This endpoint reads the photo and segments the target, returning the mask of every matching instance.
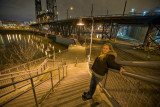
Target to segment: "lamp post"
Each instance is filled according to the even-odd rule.
[[[67,21],[68,19],[68,12],[69,10],[73,10],[73,7],[69,7],[71,8],[67,8]]]
[[[53,45],[53,58],[55,62],[55,50]]]
[[[124,16],[127,3],[127,0],[125,2],[123,13],[123,17]]]
[[[47,45],[47,50],[45,52],[47,57],[49,58],[50,56],[49,52],[50,50],[48,46]]]
[[[76,24],[81,26],[85,24],[82,22],[82,18],[84,19],[85,18],[91,18],[92,22],[91,34],[90,43],[90,51],[88,56],[89,60],[90,63],[91,57],[91,52],[92,44],[92,40],[94,28],[94,18],[92,17],[83,17],[81,18],[80,19],[80,20],[78,24]]]

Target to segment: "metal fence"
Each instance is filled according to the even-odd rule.
[[[27,68],[27,63],[25,63],[20,65],[19,65],[11,68],[0,71],[0,75],[9,73],[19,71],[25,70],[26,66]],[[41,57],[43,58],[40,58],[36,60],[29,62],[30,65],[34,65],[42,62],[47,58],[45,57]]]
[[[114,106],[131,107],[159,107],[160,105],[160,78],[157,78],[152,76],[141,74],[131,72],[127,71],[128,72],[123,72],[123,75],[121,75],[120,76],[119,71],[111,69],[110,69],[108,73],[100,84],[100,85],[104,90],[110,101],[111,101]]]
[[[17,72],[11,73],[0,75],[0,86],[7,85],[5,84],[13,83],[17,81],[18,81],[34,76],[44,72],[49,66],[48,64],[47,66],[47,61],[48,63],[47,59],[38,67],[36,68],[38,69],[29,70],[21,72]],[[25,81],[18,84],[15,84],[12,86],[7,87],[3,89],[1,89],[0,93],[0,97],[2,97],[14,91],[16,91],[16,90],[28,85],[29,84],[31,83],[29,81]],[[34,78],[34,82],[35,81],[39,79],[37,78],[38,79]]]
[[[20,87],[22,87],[22,85],[19,85],[20,84],[24,84],[23,87],[26,86],[30,86],[25,89],[27,90],[20,93],[12,98],[0,104],[0,106],[2,106],[10,102],[18,97],[23,94],[29,91],[30,90],[34,91],[33,92],[36,105],[38,107],[38,104],[42,102],[41,97],[44,97],[44,95],[40,97],[37,97],[36,93],[35,88],[39,86],[45,82],[50,81],[50,85],[46,85],[51,89],[48,90],[50,91],[46,90],[48,95],[53,89],[55,85],[56,86],[66,75],[67,77],[67,65],[62,65],[64,66],[59,66],[58,68],[45,72],[40,73],[40,74],[37,72],[36,71],[34,75],[34,72],[29,75],[29,76],[24,79],[15,81],[11,81],[14,79],[8,78],[10,79],[10,83],[0,86],[1,91],[2,90],[4,89],[5,91],[7,87],[9,91],[11,89],[13,89],[9,92],[5,94],[7,94],[12,92],[19,88],[18,86],[17,88],[18,84]],[[54,83],[53,85],[53,80],[54,82]],[[38,80],[40,81],[35,81]],[[24,74],[23,76],[25,76]],[[15,76],[14,78],[16,78]],[[56,79],[54,80],[52,79]]]

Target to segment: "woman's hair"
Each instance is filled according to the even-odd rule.
[[[114,50],[111,44],[110,43],[106,43],[102,46],[104,47],[105,46],[109,46],[110,51],[108,53],[104,54],[103,51],[103,47],[101,50],[100,56],[99,56],[102,61],[105,56],[106,58],[106,55],[115,55],[113,56],[117,57],[117,54]]]

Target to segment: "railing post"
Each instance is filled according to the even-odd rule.
[[[31,76],[31,75],[30,71],[28,71],[29,73],[30,78]]]
[[[58,67],[59,77],[59,84],[60,82],[60,67]]]
[[[107,79],[107,75],[106,73],[104,80],[103,88],[105,88],[106,83]]]
[[[43,65],[44,67],[44,71],[45,69],[45,64]]]
[[[12,77],[11,79],[13,84],[14,82],[14,78],[16,77]],[[16,91],[16,85],[14,84],[13,86]]]
[[[36,98],[35,87],[33,81],[32,77],[31,79],[30,77],[32,88],[33,92],[35,101],[36,102],[36,106],[38,107],[37,96]]]
[[[66,77],[67,75],[67,64],[66,66]]]
[[[53,65],[54,67],[55,60],[53,61]]]
[[[64,65],[63,67],[63,79],[64,77]]]
[[[37,76],[38,75],[38,68],[37,69]],[[38,78],[36,79],[39,79],[39,76],[36,77]]]
[[[63,65],[63,57],[61,61],[62,63],[62,67]]]
[[[77,56],[76,58],[75,66],[75,68],[78,62]]]
[[[41,74],[42,72],[42,64],[41,66]]]
[[[51,81],[52,89],[53,91],[53,80],[52,75],[52,71],[50,72],[51,76]]]

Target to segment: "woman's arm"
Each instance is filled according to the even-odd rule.
[[[116,63],[115,60],[115,56],[113,55],[108,55],[107,60],[107,64],[109,68],[120,70],[120,69],[122,66],[121,65]]]
[[[91,68],[92,70],[98,58],[97,56],[96,59],[95,59],[93,64]]]
[[[109,55],[107,59],[107,63],[109,68],[120,70],[120,72],[121,76],[123,71],[124,73],[126,71],[121,65],[116,63],[115,60],[115,56],[113,55]]]

